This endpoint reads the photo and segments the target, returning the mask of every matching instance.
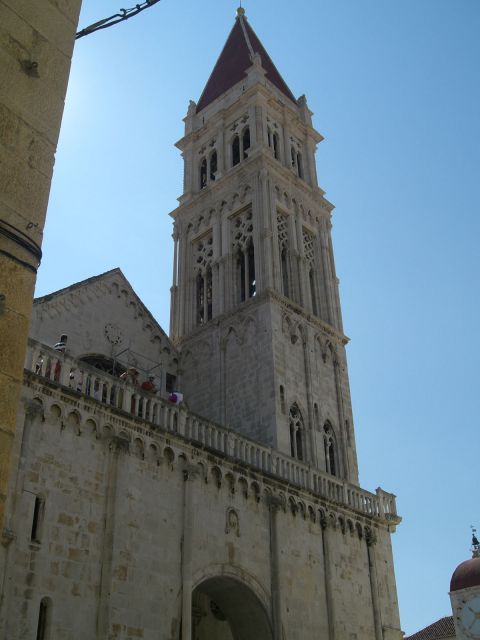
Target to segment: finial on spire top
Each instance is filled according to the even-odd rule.
[[[472,535],[472,550],[473,556],[474,558],[479,557],[480,557],[480,543],[476,535],[477,531],[473,526],[474,525],[471,525]]]
[[[245,10],[242,6],[242,4],[240,0],[240,5],[237,9],[237,17],[243,17],[245,14]]]

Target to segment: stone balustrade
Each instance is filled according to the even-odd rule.
[[[401,521],[397,514],[395,496],[378,488],[375,494],[328,474],[254,441],[234,431],[224,428],[189,411],[183,406],[176,406],[156,394],[144,391],[139,387],[106,373],[29,338],[25,369],[42,378],[147,422],[152,428],[174,433],[190,442],[195,447],[205,449],[240,462],[258,471],[310,492],[337,504],[347,506],[366,515],[385,520],[395,524]]]

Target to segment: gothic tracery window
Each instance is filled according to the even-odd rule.
[[[249,209],[234,217],[232,221],[232,252],[234,256],[236,298],[238,302],[242,302],[256,295],[255,255],[254,250],[252,210]]]
[[[296,160],[297,168],[297,173],[299,177],[299,178],[303,179],[303,169],[302,156],[300,152],[297,152]]]
[[[302,231],[304,250],[304,255],[307,263],[308,279],[310,294],[312,313],[317,316],[319,315],[318,302],[318,297],[316,277],[314,244],[315,240],[315,235],[303,227]]]
[[[204,156],[201,161],[200,166],[200,189],[204,189],[207,185],[207,160]]]
[[[289,416],[290,443],[291,449],[291,456],[301,461],[305,460],[305,443],[304,424],[302,415],[297,405],[293,404],[290,409]]]
[[[278,134],[275,131],[273,134],[273,144],[274,158],[278,160],[280,159],[280,150]]]
[[[213,250],[213,239],[211,233],[194,244],[194,258],[195,262],[194,266],[195,280],[196,318],[196,324],[201,325],[212,319],[213,311],[213,293],[212,272]]]
[[[214,181],[216,179],[216,175],[218,167],[218,162],[217,153],[215,149],[211,154],[210,159],[210,169],[209,173],[210,177],[210,181]]]
[[[247,153],[250,147],[250,130],[248,126],[244,128],[242,135],[242,145],[243,159],[247,158],[248,157],[248,153]]]
[[[282,288],[283,295],[287,297],[291,297],[290,284],[290,275],[288,250],[289,246],[288,238],[287,217],[277,211],[277,226],[279,247]]]
[[[334,431],[329,422],[326,422],[324,426],[324,447],[326,470],[327,472],[337,477],[338,473],[338,465],[337,450]]]
[[[231,149],[232,151],[232,166],[235,166],[240,163],[240,139],[238,135],[235,135],[232,141]]]

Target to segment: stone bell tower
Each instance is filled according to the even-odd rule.
[[[198,103],[190,102],[185,122],[185,136],[177,143],[184,160],[184,191],[173,213],[175,248],[170,335],[182,352],[180,386],[190,410],[330,473],[357,483],[358,477],[343,329],[331,237],[331,215],[333,208],[318,185],[314,152],[322,137],[314,128],[305,96],[295,99],[240,8],[234,25]]]

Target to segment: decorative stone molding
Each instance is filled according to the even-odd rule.
[[[233,533],[236,537],[240,537],[240,530],[239,517],[237,512],[233,507],[228,507],[226,513],[226,519],[225,532],[226,534]]]

